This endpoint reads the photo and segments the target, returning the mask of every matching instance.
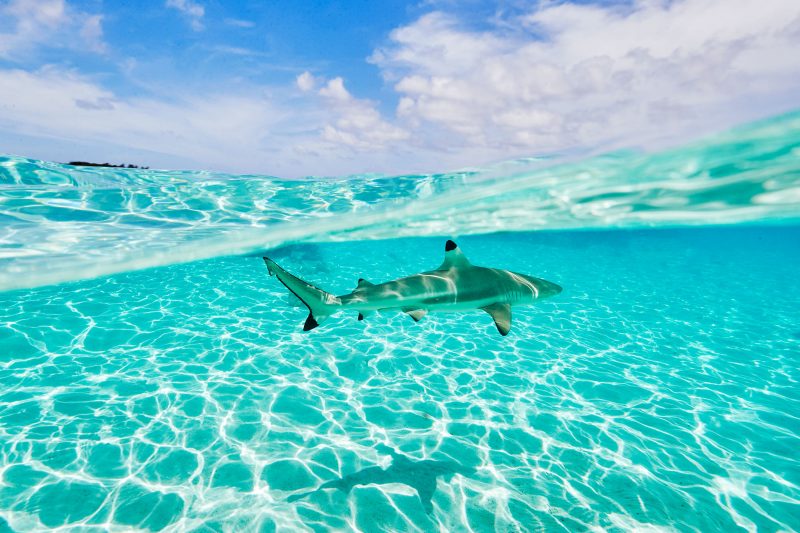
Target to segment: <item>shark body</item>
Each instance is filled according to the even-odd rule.
[[[454,241],[448,240],[445,246],[445,258],[441,266],[434,270],[378,284],[361,279],[353,292],[340,296],[335,296],[312,285],[286,271],[269,258],[263,257],[270,275],[274,275],[309,308],[309,314],[303,329],[307,331],[315,328],[325,319],[335,313],[347,310],[359,311],[359,321],[375,311],[398,310],[409,314],[415,321],[419,321],[429,312],[455,312],[482,309],[491,315],[500,334],[507,335],[511,326],[511,306],[516,305],[529,305],[538,300],[559,294],[563,289],[556,284],[539,278],[500,269],[488,268],[472,265]]]

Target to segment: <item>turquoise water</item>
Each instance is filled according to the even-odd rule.
[[[436,176],[368,176],[300,181],[206,173],[77,169],[14,157],[0,161],[0,312],[0,531],[75,530],[253,531],[320,530],[371,531],[800,530],[800,209],[800,115],[787,115],[681,148],[653,155],[622,153],[579,160],[529,160]],[[361,322],[344,313],[303,334],[306,312],[267,271],[259,255],[265,250],[285,268],[336,294],[352,291],[358,277],[382,281],[438,266],[447,237],[454,237],[472,262],[541,276],[564,287],[562,295],[515,311],[512,332],[503,339],[485,312],[430,315],[417,324],[404,314],[376,314]]]

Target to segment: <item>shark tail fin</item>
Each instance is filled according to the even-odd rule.
[[[316,327],[329,316],[334,313],[341,304],[341,300],[333,295],[308,283],[285,270],[269,258],[263,257],[270,275],[275,275],[282,284],[291,292],[300,299],[309,310],[309,314],[304,324],[303,330],[308,331]]]

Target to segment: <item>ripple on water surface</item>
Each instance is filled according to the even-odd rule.
[[[225,174],[206,171],[171,171],[77,167],[0,155],[0,290],[27,288],[221,256],[249,254],[288,243],[304,241],[326,242],[440,235],[585,228],[633,228],[800,220],[800,111],[750,124],[683,146],[656,153],[624,151],[584,159],[552,158],[527,158],[469,170],[439,174],[392,176],[361,175],[339,178],[283,180],[267,176]]]
[[[798,529],[800,420],[797,258],[800,229],[775,227],[629,232],[510,234],[460,239],[461,247],[474,262],[540,275],[566,287],[558,298],[515,311],[512,334],[501,339],[486,314],[431,315],[417,325],[405,315],[381,314],[362,322],[342,314],[308,334],[300,332],[306,311],[292,302],[257,257],[206,261],[0,295],[0,530],[42,530],[59,526],[211,531],[226,530],[561,530],[658,528],[679,530]],[[441,261],[441,239],[410,239],[379,242],[292,246],[272,254],[284,267],[336,293],[349,291],[360,276],[379,281],[436,266]]]

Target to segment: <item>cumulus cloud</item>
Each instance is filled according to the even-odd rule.
[[[3,22],[0,26],[0,58],[19,62],[27,60],[39,47],[60,47],[101,52],[105,52],[106,46],[103,40],[102,15],[85,13],[73,7],[62,0],[14,0],[0,6],[0,18]]]
[[[189,20],[191,26],[194,31],[200,31],[204,29],[203,20],[205,14],[205,10],[203,6],[190,0],[166,0],[166,7],[175,9],[183,13]]]
[[[320,95],[327,98],[332,101],[337,102],[346,102],[354,99],[344,86],[344,80],[340,77],[336,77],[336,78],[329,80],[325,86],[318,91]]]
[[[455,17],[435,12],[392,32],[389,44],[377,51],[371,58],[399,94],[398,117],[416,128],[449,133],[451,146],[483,146],[510,153],[662,138],[669,133],[709,131],[799,104],[800,98],[774,99],[765,104],[763,96],[800,92],[800,55],[788,51],[800,49],[800,3],[793,0],[685,0],[670,2],[638,2],[626,7],[560,3],[545,4],[533,12],[507,20],[495,31],[470,31]]]
[[[358,151],[364,151],[391,148],[392,144],[406,140],[411,136],[409,132],[384,120],[373,102],[353,97],[345,87],[341,76],[328,81],[318,92],[325,101],[334,118],[323,127],[322,134],[322,139],[335,145],[345,146]]]
[[[393,144],[408,139],[410,133],[403,128],[393,125],[382,117],[374,102],[354,97],[346,88],[341,77],[325,80],[316,77],[306,70],[296,78],[296,86],[304,93],[311,93],[318,85],[323,84],[316,92],[317,99],[312,105],[317,106],[319,118],[323,121],[319,137],[297,146],[299,150],[321,154],[327,151],[331,154],[343,148],[358,152],[386,149]]]
[[[296,85],[301,91],[306,92],[313,90],[316,84],[316,80],[312,74],[307,71],[305,71],[296,77]]]

